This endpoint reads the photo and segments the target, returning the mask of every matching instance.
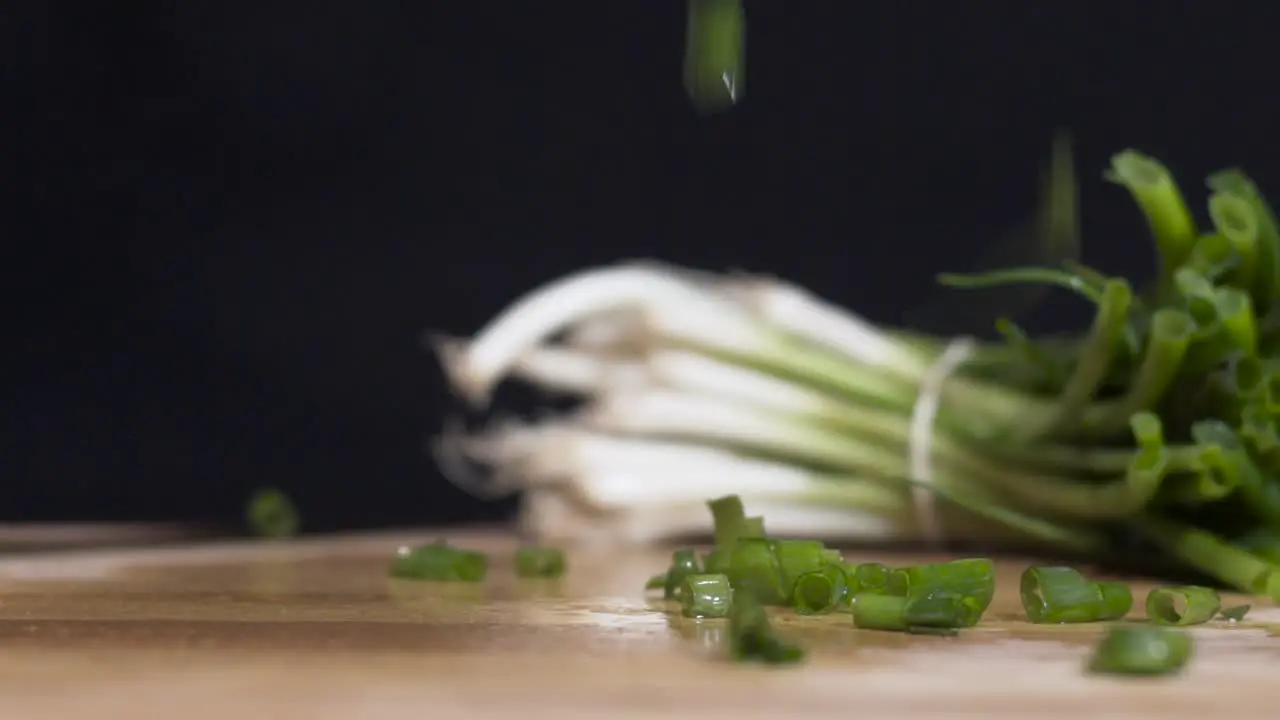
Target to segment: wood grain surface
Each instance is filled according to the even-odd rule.
[[[687,621],[639,591],[648,576],[664,568],[670,549],[573,551],[567,578],[557,583],[515,581],[510,556],[516,541],[504,532],[448,533],[451,542],[493,553],[489,581],[482,585],[440,585],[388,580],[386,565],[398,546],[432,541],[437,534],[412,532],[263,544],[241,543],[0,557],[0,718],[240,719],[609,718],[1002,718],[1203,718],[1210,712],[1250,718],[1274,717],[1280,694],[1280,610],[1259,606],[1244,623],[1196,628],[1196,657],[1181,677],[1140,681],[1089,677],[1081,669],[1100,626],[1037,627],[1020,620],[1016,579],[1028,560],[1002,559],[998,598],[981,626],[951,639],[854,630],[847,613],[811,619],[778,612],[779,628],[810,647],[810,659],[801,668],[777,669],[731,665],[720,658],[723,621]],[[902,564],[928,559],[900,555],[856,558]],[[1146,588],[1135,587],[1139,606]]]

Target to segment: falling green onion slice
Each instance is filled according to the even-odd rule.
[[[742,534],[746,520],[743,503],[738,495],[729,495],[707,501],[707,505],[712,515],[714,539],[716,548],[725,548],[732,545]]]
[[[844,571],[836,565],[827,565],[821,568],[801,575],[794,584],[792,603],[797,613],[805,615],[825,614],[835,609],[844,599],[847,589]]]
[[[1124,618],[1131,610],[1133,606],[1133,596],[1132,591],[1128,586],[1118,582],[1105,581],[1096,583],[1102,595],[1106,607],[1105,612],[1101,620],[1118,620]]]
[[[487,576],[488,558],[482,553],[455,548],[441,540],[434,543],[414,548],[401,548],[391,565],[389,572],[391,576],[399,578],[430,581],[447,581],[480,582]]]
[[[1158,624],[1183,626],[1201,624],[1210,621],[1220,610],[1221,600],[1217,591],[1211,588],[1198,586],[1180,586],[1182,587],[1159,588],[1152,590],[1148,595],[1146,603],[1146,611],[1150,620]]]
[[[729,646],[732,659],[740,661],[758,660],[767,664],[785,664],[799,662],[804,656],[803,649],[780,638],[774,633],[763,605],[750,594],[735,592],[729,615]]]
[[[1090,672],[1105,674],[1136,675],[1162,675],[1175,673],[1183,668],[1191,656],[1193,645],[1191,637],[1182,631],[1149,625],[1120,625],[1111,628],[1095,649],[1087,667]]]
[[[515,554],[515,561],[517,576],[524,578],[541,578],[552,579],[559,578],[565,573],[566,565],[564,553],[559,549],[543,547],[523,547],[518,549]]]
[[[1251,609],[1251,605],[1245,604],[1222,609],[1218,618],[1222,620],[1230,622],[1237,622],[1243,619]]]
[[[1108,617],[1108,604],[1098,584],[1091,581],[1072,567],[1037,567],[1033,566],[1026,569],[1022,575],[1020,587],[1021,602],[1028,617],[1033,623],[1067,623],[1094,622]]]
[[[246,510],[246,520],[253,535],[260,537],[277,539],[297,536],[300,526],[300,519],[297,509],[289,497],[281,490],[274,488],[265,488],[258,491],[251,497]]]
[[[664,598],[669,600],[676,598],[684,580],[687,576],[700,574],[704,571],[699,565],[697,557],[694,551],[690,549],[681,549],[673,552],[671,565],[665,577],[664,590]]]
[[[693,618],[719,618],[728,616],[732,603],[732,591],[728,577],[722,574],[701,574],[685,576],[679,595],[683,616]]]
[[[713,112],[725,109],[737,103],[743,94],[745,62],[745,19],[741,0],[689,0],[684,68],[684,86],[691,100],[700,112]]]

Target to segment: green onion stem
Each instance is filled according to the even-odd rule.
[[[1163,264],[1163,276],[1167,277],[1190,256],[1197,232],[1193,216],[1170,172],[1159,162],[1133,150],[1128,150],[1113,156],[1111,169],[1106,178],[1127,188],[1146,217]]]

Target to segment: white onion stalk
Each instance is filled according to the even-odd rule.
[[[557,539],[648,541],[710,530],[705,500],[730,493],[741,495],[753,513],[765,512],[771,532],[836,539],[935,536],[944,520],[946,532],[1000,534],[1001,530],[952,508],[941,514],[902,481],[910,477],[949,492],[983,493],[967,479],[973,469],[994,472],[990,462],[946,436],[931,436],[932,411],[952,368],[934,369],[940,351],[910,344],[791,285],[771,280],[715,277],[649,264],[630,263],[574,274],[537,289],[515,303],[467,343],[442,343],[444,363],[454,388],[478,406],[487,403],[495,386],[509,376],[539,388],[583,396],[588,404],[568,416],[446,441],[451,451],[489,468],[495,476],[489,487],[529,490],[523,515],[526,529]],[[997,404],[990,415],[1010,412]]]

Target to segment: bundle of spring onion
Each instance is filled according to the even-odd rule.
[[[1033,339],[1003,320],[1004,342],[941,338],[877,326],[781,280],[703,273],[651,263],[629,263],[582,272],[551,283],[513,304],[470,340],[440,343],[451,384],[477,407],[487,405],[497,384],[509,377],[586,400],[571,412],[528,423],[502,423],[481,434],[447,436],[441,447],[491,471],[473,490],[526,490],[525,522],[542,537],[646,541],[711,530],[703,499],[738,493],[754,515],[768,514],[771,534],[839,540],[875,538],[1033,542],[1102,559],[1140,546],[1244,591],[1280,597],[1280,302],[1280,239],[1275,218],[1247,176],[1233,169],[1209,177],[1209,226],[1199,227],[1175,181],[1159,162],[1130,150],[1114,156],[1109,178],[1128,189],[1148,221],[1160,259],[1160,273],[1149,290],[1074,264],[1058,268],[1022,268],[950,280],[963,286],[1042,281],[1072,289],[1097,306],[1092,327],[1074,337]]]

